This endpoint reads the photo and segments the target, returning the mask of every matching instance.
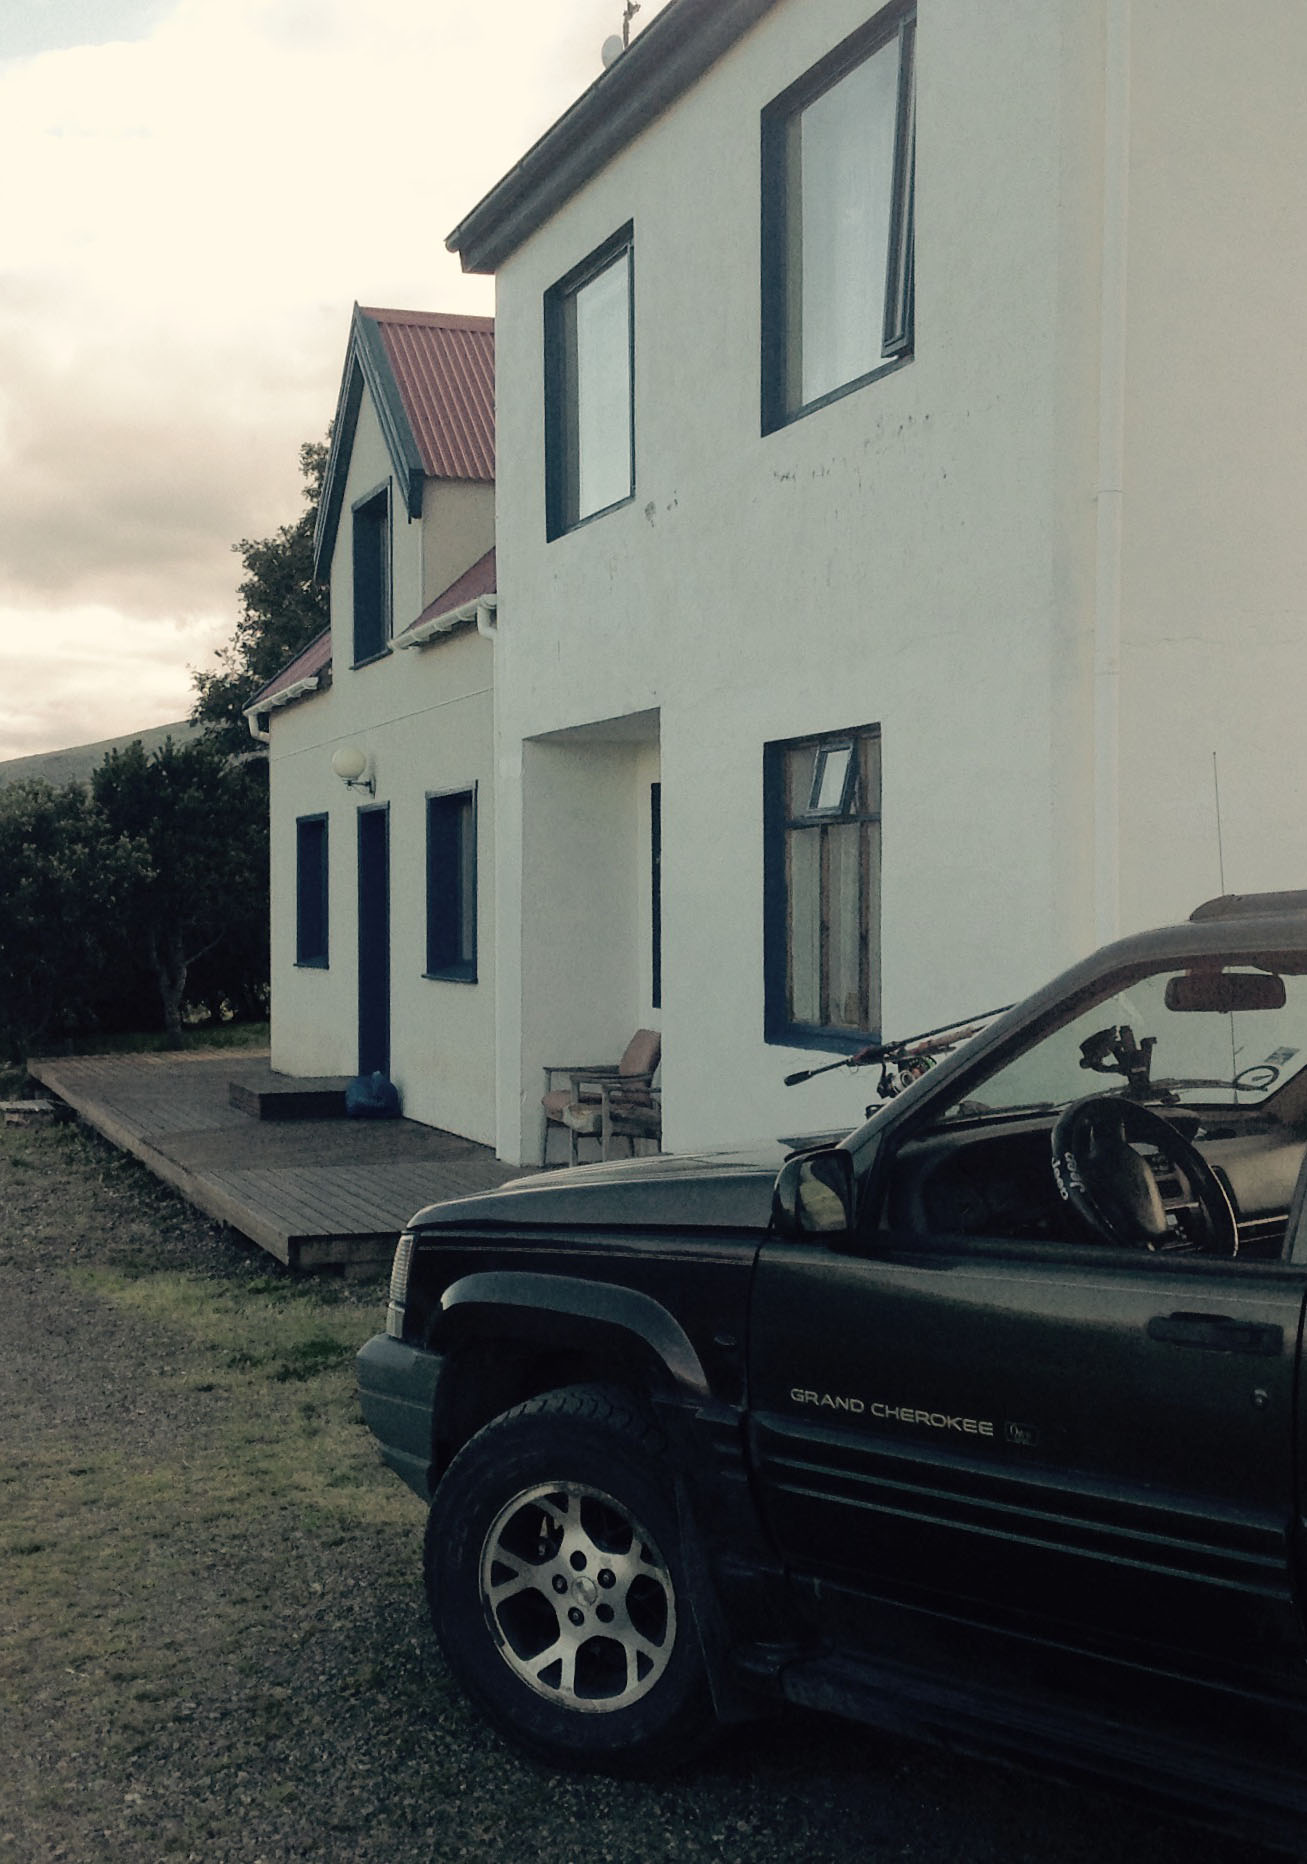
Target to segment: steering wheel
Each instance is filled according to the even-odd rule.
[[[1059,1116],[1051,1135],[1052,1167],[1059,1194],[1096,1240],[1118,1247],[1137,1247],[1159,1251],[1182,1241],[1167,1222],[1167,1211],[1154,1172],[1135,1148],[1138,1142],[1159,1153],[1181,1180],[1184,1198],[1171,1201],[1171,1209],[1185,1213],[1183,1239],[1202,1252],[1234,1257],[1238,1249],[1238,1231],[1233,1209],[1222,1183],[1194,1145],[1152,1107],[1118,1096],[1094,1095],[1068,1105]]]

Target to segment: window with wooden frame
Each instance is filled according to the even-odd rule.
[[[375,658],[387,649],[391,634],[391,539],[389,486],[384,486],[353,507],[353,658],[356,665]]]
[[[425,976],[462,982],[477,981],[477,920],[476,801],[475,790],[426,797],[427,938]]]
[[[550,539],[633,498],[635,481],[634,448],[633,252],[632,229],[628,224],[545,295],[546,516]]]
[[[879,1033],[880,1005],[881,744],[878,726],[868,726],[766,746],[764,757],[765,893],[765,1039],[800,1046],[854,1047]]]
[[[762,123],[763,253],[763,431],[774,429],[868,382],[911,355],[913,343],[913,179],[915,146],[914,9],[897,6],[887,9],[843,43],[763,111]]]
[[[321,814],[296,819],[296,965],[326,969],[328,961],[328,817]]]

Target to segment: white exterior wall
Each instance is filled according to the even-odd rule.
[[[494,486],[480,483],[427,480],[424,488],[422,528],[423,594],[419,609],[396,617],[397,630],[410,623],[428,602],[434,600],[495,545]]]
[[[1232,0],[1136,1],[1133,18],[1130,158],[1121,751],[1123,916],[1128,928],[1175,919],[1220,888],[1212,758],[1218,758],[1226,888],[1235,891],[1307,885],[1307,773],[1300,711],[1307,685],[1307,330],[1307,109],[1307,11],[1298,0],[1264,0],[1251,15]]]
[[[290,1075],[354,1075],[358,1065],[357,818],[360,807],[388,805],[390,861],[391,1072],[407,1116],[486,1143],[494,1143],[494,860],[492,644],[469,627],[421,648],[402,649],[359,669],[352,668],[352,504],[391,477],[391,467],[369,395],[364,396],[352,451],[332,569],[333,682],[329,689],[272,715],[270,755],[272,846],[272,1065]],[[473,788],[477,791],[478,881],[478,977],[475,984],[424,978],[426,921],[425,796]],[[329,968],[296,966],[296,818],[324,812],[329,820]],[[481,540],[493,495],[491,487],[427,487],[429,508],[449,489],[452,509],[439,552],[428,550],[428,572],[451,580],[490,546]],[[398,633],[444,585],[423,583],[423,524],[408,519],[397,487],[392,487],[394,620]],[[368,753],[377,794],[347,789],[331,770],[331,755],[346,743]],[[460,562],[450,557],[451,539],[461,538],[470,553]]]
[[[1083,42],[1102,42],[1100,8],[1007,0],[1001,30],[980,0],[924,0],[919,12],[915,361],[768,437],[759,435],[759,119],[761,108],[870,15],[864,0],[806,0],[777,9],[514,256],[497,276],[501,991],[500,1151],[529,1158],[535,1141],[540,1062],[619,1050],[637,1021],[632,965],[610,982],[540,945],[540,900],[522,880],[560,856],[539,846],[538,737],[595,721],[658,712],[663,806],[664,1145],[671,1150],[851,1122],[871,1080],[840,1075],[787,1092],[781,1076],[822,1056],[763,1043],[762,746],[802,734],[878,722],[884,753],[883,979],[885,1028],[908,1031],[1011,998],[1088,944],[1092,831],[1087,715],[1093,604],[1095,399],[1066,389],[1097,326],[1097,194],[1085,177],[1086,137],[1101,132],[1100,78],[1084,90]],[[636,500],[548,544],[543,523],[542,294],[628,219],[635,224]]]

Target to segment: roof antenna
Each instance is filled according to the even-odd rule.
[[[1226,887],[1224,869],[1222,828],[1217,754],[1214,749],[1212,754],[1215,816],[1218,854],[1218,871],[1221,896],[1226,897]],[[1237,1085],[1239,1079],[1238,1048],[1235,1014],[1232,1008],[1228,1017],[1231,1054],[1231,1082]]]
[[[613,34],[604,41],[601,52],[602,59],[605,69],[609,68],[622,54],[629,47],[631,23],[633,16],[640,11],[640,0],[626,0],[622,21],[622,30],[620,36]]]

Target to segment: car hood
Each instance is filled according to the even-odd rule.
[[[648,1229],[764,1229],[769,1221],[773,1183],[786,1151],[778,1142],[747,1151],[695,1156],[659,1156],[536,1173],[510,1182],[494,1190],[426,1207],[413,1218],[410,1228],[423,1230],[481,1228],[536,1229],[540,1227]]]

